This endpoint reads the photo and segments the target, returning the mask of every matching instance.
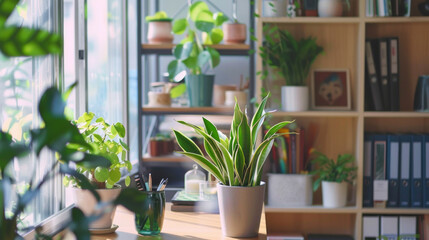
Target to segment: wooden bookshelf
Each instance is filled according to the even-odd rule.
[[[148,115],[152,114],[153,115],[177,114],[188,114],[193,115],[200,114],[221,115],[233,114],[233,107],[224,106],[216,107],[217,106],[211,107],[157,107],[145,106],[141,109],[143,113]]]
[[[267,230],[268,234],[273,233],[285,233],[289,232],[310,233],[351,234],[356,239],[362,239],[362,218],[363,214],[429,215],[429,209],[401,208],[363,208],[362,204],[363,160],[363,144],[365,132],[395,132],[399,133],[416,132],[429,133],[429,112],[413,112],[413,98],[418,76],[428,74],[429,48],[429,17],[421,16],[416,7],[422,0],[412,1],[411,17],[365,17],[365,1],[351,1],[353,10],[351,16],[330,18],[308,17],[302,17],[290,18],[286,17],[272,18],[262,17],[257,19],[257,30],[258,48],[262,46],[264,26],[271,25],[288,31],[298,38],[312,36],[317,38],[317,43],[324,47],[325,54],[318,57],[312,66],[312,69],[349,69],[352,107],[350,111],[321,111],[311,110],[303,112],[276,112],[272,114],[274,121],[281,119],[295,120],[298,125],[307,129],[312,126],[318,129],[313,147],[332,158],[341,153],[349,153],[354,154],[358,171],[354,189],[349,192],[348,199],[353,199],[348,203],[354,207],[336,208],[331,209],[315,206],[300,208],[287,208],[265,207]],[[365,39],[370,38],[380,38],[397,36],[399,40],[400,112],[378,112],[365,110]],[[273,98],[280,99],[280,86],[284,85],[284,80],[274,79],[269,82],[258,78],[255,84],[255,89],[259,90],[264,87],[271,91]],[[257,56],[256,66],[258,71],[263,70],[261,57]],[[271,108],[279,108],[275,101],[271,100]],[[259,0],[259,9],[262,9],[262,0]],[[260,96],[260,92],[256,92],[255,96]]]
[[[250,45],[246,44],[217,44],[215,45],[211,45],[211,47],[216,48],[214,49],[218,50],[221,55],[246,55],[250,49]],[[144,43],[142,44],[141,45],[141,53],[144,54],[158,54],[171,55],[172,51],[172,50],[175,46],[175,44],[152,44]]]

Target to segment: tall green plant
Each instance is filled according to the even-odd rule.
[[[197,1],[189,6],[187,17],[185,18],[175,20],[173,24],[173,32],[179,35],[186,32],[187,34],[185,38],[173,49],[173,53],[175,60],[171,61],[168,66],[168,72],[171,79],[187,69],[189,70],[190,74],[198,75],[203,73],[204,67],[208,65],[212,68],[214,68],[220,64],[220,55],[218,51],[206,45],[221,43],[223,36],[223,32],[221,28],[217,28],[229,19],[221,12],[215,13],[211,12],[207,4],[201,1]],[[206,37],[204,44],[201,38],[200,33],[205,33]]]
[[[346,182],[350,182],[356,177],[356,173],[357,167],[353,166],[354,161],[354,157],[350,154],[340,154],[336,160],[328,158],[325,154],[317,151],[313,153],[316,157],[312,160],[312,164],[315,164],[316,169],[310,173],[317,176],[317,180],[313,184],[313,190],[316,191],[319,187],[321,182],[324,181],[336,182],[340,183],[345,181]]]
[[[323,48],[316,43],[316,38],[313,37],[303,38],[299,41],[294,38],[291,33],[285,30],[280,30],[276,27],[268,27],[263,30],[268,33],[265,36],[265,44],[259,48],[261,57],[265,66],[279,69],[281,74],[285,79],[286,86],[305,86],[307,77],[311,66],[319,54],[323,53]],[[268,74],[267,70],[264,70],[263,77],[265,78]]]
[[[281,122],[273,126],[267,131],[260,144],[257,143],[257,137],[265,118],[268,114],[264,110],[269,95],[263,99],[249,125],[247,115],[242,111],[236,102],[233,118],[231,125],[230,134],[229,138],[217,129],[210,121],[203,117],[204,127],[197,126],[183,121],[178,122],[193,129],[199,135],[204,138],[204,147],[208,156],[205,156],[202,151],[190,138],[186,136],[180,131],[174,130],[174,134],[179,145],[183,150],[182,154],[192,159],[218,179],[222,184],[232,186],[259,186],[261,179],[263,165],[272,147],[275,138],[281,135],[276,132],[291,122],[287,121]]]

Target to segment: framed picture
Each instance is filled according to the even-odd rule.
[[[350,86],[349,73],[347,69],[320,69],[313,71],[311,81],[312,109],[331,110],[350,110],[351,108]]]

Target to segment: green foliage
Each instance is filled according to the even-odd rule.
[[[160,21],[164,21],[171,22],[172,20],[172,18],[169,18],[166,12],[164,11],[158,11],[152,16],[148,16],[145,18],[146,22]]]
[[[350,182],[356,177],[356,173],[357,167],[354,167],[354,157],[350,154],[343,154],[339,155],[336,161],[327,157],[327,156],[320,152],[314,152],[315,157],[311,163],[317,165],[317,169],[310,173],[318,176],[318,179],[314,182],[313,186],[313,190],[316,191],[319,187],[322,181],[339,182],[337,183],[346,182]]]
[[[94,158],[92,164],[85,163],[77,164],[77,171],[84,174],[89,175],[89,178],[93,185],[99,188],[111,188],[120,180],[121,176],[120,169],[125,168],[130,172],[133,166],[127,157],[128,146],[123,142],[126,132],[124,126],[119,122],[112,125],[108,123],[101,117],[97,118],[94,113],[89,113],[85,113],[75,122],[85,141],[88,145],[83,147],[72,144],[68,145],[72,149],[100,156],[102,156],[110,161],[110,166],[100,165],[98,161]],[[66,186],[70,184],[81,188],[74,177],[65,176],[63,181]],[[130,183],[129,176],[127,176],[126,182]]]
[[[285,30],[280,30],[276,27],[271,27],[269,26],[264,28],[264,32],[266,32],[264,45],[259,48],[261,57],[263,61],[264,66],[274,68],[280,70],[280,72],[285,79],[286,86],[305,86],[307,77],[311,66],[319,54],[323,53],[323,48],[317,45],[316,39],[312,37],[304,38],[298,41],[293,37],[291,33]],[[263,72],[263,78],[266,78],[268,73],[267,70]]]
[[[205,2],[197,1],[188,7],[188,14],[187,18],[178,19],[173,22],[173,33],[180,35],[187,32],[187,36],[173,49],[174,60],[169,63],[168,68],[169,77],[172,79],[180,73],[189,69],[191,74],[202,74],[202,69],[208,64],[211,68],[215,68],[220,62],[220,55],[217,50],[206,45],[217,44],[223,40],[223,32],[219,27],[228,19],[222,12],[214,13],[210,11],[208,6]],[[204,44],[198,35],[200,32],[206,34]]]
[[[19,1],[20,0],[0,0],[0,52],[6,56],[40,56],[53,53],[59,55],[62,51],[62,37],[58,34],[49,32],[45,30],[32,28],[21,26],[4,26],[7,20],[14,10]]]
[[[221,132],[208,120],[203,117],[204,127],[197,126],[183,121],[178,122],[193,129],[199,135],[204,138],[204,148],[208,156],[203,155],[201,149],[188,137],[179,131],[173,130],[179,145],[183,150],[182,154],[189,157],[209,172],[225,185],[236,186],[256,186],[260,184],[262,173],[262,167],[272,147],[275,138],[281,135],[276,132],[291,122],[286,121],[279,123],[270,128],[263,138],[261,143],[257,145],[257,136],[263,123],[268,114],[264,110],[268,96],[263,99],[249,125],[248,118],[236,102],[233,118],[231,125],[230,134],[229,138]]]

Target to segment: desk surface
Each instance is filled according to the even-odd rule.
[[[150,239],[168,240],[195,239],[199,240],[214,239],[235,239],[232,238],[223,237],[220,225],[220,218],[218,214],[213,214],[189,212],[171,212],[171,203],[167,203],[163,227],[160,235],[152,237],[144,237],[137,234],[134,224],[134,214],[121,207],[118,207],[113,223],[119,226],[115,233],[103,235],[92,235],[92,240],[127,240]],[[266,233],[265,216],[263,212],[261,220],[258,238],[245,238],[248,239],[266,239]]]

